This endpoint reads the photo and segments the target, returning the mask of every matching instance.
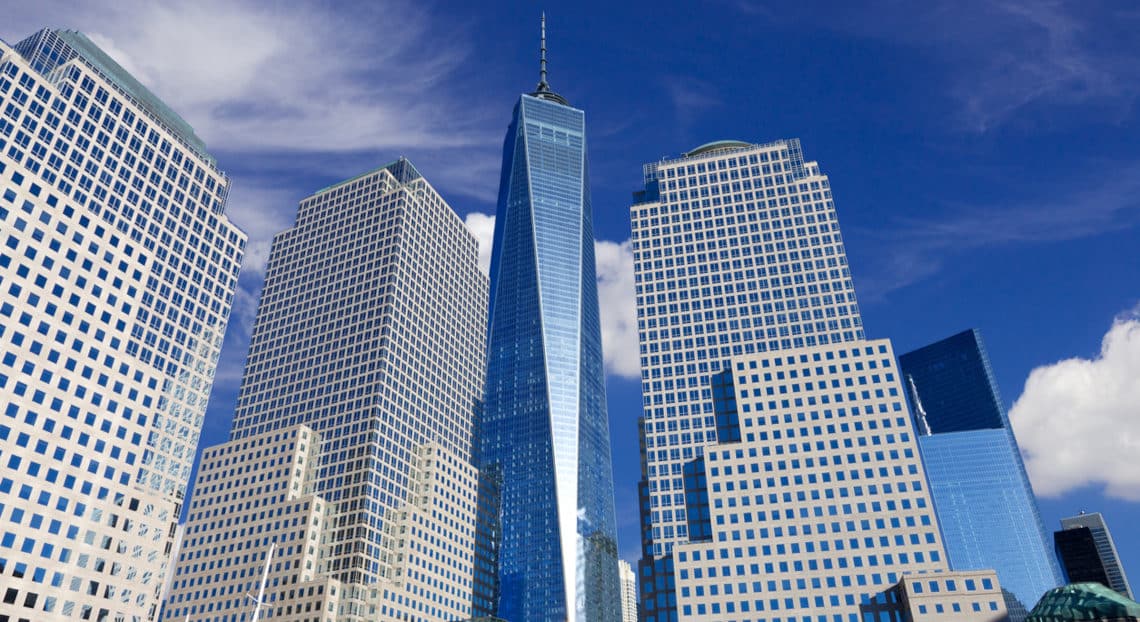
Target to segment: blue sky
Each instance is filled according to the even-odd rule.
[[[958,1],[609,3],[429,3],[392,0],[362,3],[125,2],[111,4],[27,3],[6,9],[0,37],[12,42],[42,26],[82,29],[191,122],[233,178],[228,212],[252,237],[203,437],[203,446],[226,438],[271,235],[291,224],[298,199],[324,186],[406,154],[483,239],[490,238],[502,138],[516,97],[537,82],[537,21],[541,9],[549,15],[550,83],[587,115],[596,226],[622,556],[636,559],[637,418],[640,408],[628,235],[628,198],[639,187],[641,164],[724,137],[759,142],[794,136],[830,176],[868,336],[892,338],[901,353],[969,327],[980,327],[1024,451],[1048,529],[1079,509],[1104,512],[1134,582],[1140,579],[1140,360],[1140,38],[1140,6],[1128,2]]]

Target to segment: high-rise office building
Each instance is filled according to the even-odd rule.
[[[896,586],[914,575],[960,587],[953,602],[931,603],[955,620],[992,620],[1007,613],[994,572],[950,574],[891,348],[888,340],[870,340],[731,357],[729,367],[711,378],[717,442],[704,446],[702,455],[685,465],[683,480],[689,541],[676,544],[673,550],[678,619],[768,622],[794,619],[823,622],[865,620],[868,611],[883,612],[887,620],[907,620]]]
[[[498,532],[489,536],[497,541],[495,614],[512,622],[548,620],[590,622],[620,619],[620,597],[611,462],[597,293],[584,113],[551,90],[546,80],[544,23],[540,82],[534,92],[520,96],[506,136],[493,246],[486,393],[480,436],[480,470],[497,483]]]
[[[727,368],[730,357],[850,341],[864,337],[828,180],[815,162],[805,162],[798,139],[759,145],[727,140],[703,145],[679,158],[650,163],[644,167],[645,189],[635,195],[631,216],[644,406],[639,431],[642,448],[641,514],[643,555],[639,569],[642,606],[649,622],[665,622],[675,617],[673,546],[704,534],[690,534],[684,483],[684,466],[700,456],[703,446],[718,440],[709,376]]]
[[[11,47],[0,42],[0,342],[0,462],[0,618],[16,620],[149,620],[156,616],[175,531],[230,310],[246,237],[223,213],[229,181],[191,127],[81,33],[45,29]]]
[[[477,241],[443,199],[405,158],[329,187],[301,201],[294,226],[274,237],[231,432],[231,445],[304,424],[323,438],[311,490],[331,507],[320,538],[323,548],[318,573],[341,584],[336,610],[336,620],[390,619],[415,620],[462,619],[471,616],[476,478],[471,459],[472,428],[483,386],[487,280],[477,266]],[[187,613],[193,618],[218,605],[207,591],[189,583],[196,575],[181,576],[184,565],[196,565],[202,550],[216,545],[188,535],[174,589],[193,594],[167,608],[177,620]],[[266,551],[274,538],[230,521],[209,524],[216,540],[224,536],[245,550]],[[305,579],[307,568],[295,568],[278,579],[292,583]],[[230,607],[217,615],[237,615],[238,602]],[[416,565],[423,560],[433,565],[431,571]],[[236,517],[243,508],[228,511]]]
[[[1090,528],[1080,526],[1054,531],[1055,551],[1065,573],[1068,583],[1083,583],[1094,582],[1106,586],[1110,583],[1094,537]]]
[[[1082,513],[1078,515],[1062,519],[1061,523],[1063,530],[1082,528],[1087,528],[1094,541],[1105,574],[1108,580],[1106,586],[1129,598],[1133,598],[1133,594],[1114,542],[1103,516],[1099,513]],[[1069,558],[1062,557],[1062,563],[1069,567]]]
[[[624,560],[619,560],[619,573],[621,585],[621,622],[638,622],[637,579],[636,575],[632,568],[630,563]]]
[[[645,189],[635,194],[631,214],[643,386],[641,512],[643,553],[639,569],[641,609],[648,622],[680,620],[861,620],[869,611],[897,620],[928,616],[962,620],[1006,615],[993,571],[968,577],[950,574],[891,346],[886,340],[865,341],[828,180],[817,163],[804,160],[798,139],[763,144],[723,141],[704,145],[682,156],[645,165]],[[929,572],[933,583],[962,586],[960,598],[946,603],[904,598],[913,588],[903,577]]]
[[[921,425],[932,434],[971,430],[1009,428],[1008,420],[980,333],[975,329],[970,329],[900,356],[900,366],[905,378],[909,399],[917,417],[926,419]]]
[[[1020,622],[1043,593],[1063,583],[1037,504],[1003,405],[981,336],[977,330],[968,330],[900,356],[900,368],[918,431],[919,443],[951,567],[957,570],[995,568],[1006,594],[1012,622]]]

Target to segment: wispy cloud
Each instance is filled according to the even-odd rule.
[[[1007,0],[1002,2],[959,6],[955,19],[941,19],[927,34],[942,33],[928,39],[952,67],[951,93],[963,106],[961,120],[972,130],[984,132],[1009,120],[1021,110],[1034,104],[1069,105],[1098,102],[1114,106],[1130,107],[1140,91],[1137,81],[1140,72],[1131,53],[1103,43],[1119,25],[1112,22],[1128,16],[1110,11],[1094,20],[1080,13],[1081,4],[1073,2],[1029,0]],[[934,17],[945,18],[953,12],[944,4],[933,12]],[[1133,18],[1133,26],[1140,24]]]
[[[706,81],[694,77],[670,76],[662,82],[679,124],[684,125],[692,124],[699,116],[707,113],[708,109],[719,106],[721,102],[714,86]]]
[[[1013,244],[1043,243],[1087,237],[1140,224],[1140,160],[1129,163],[1098,167],[1093,171],[1058,184],[1043,184],[1034,190],[1034,198],[998,204],[952,204],[942,206],[941,215],[922,220],[912,219],[889,222],[873,231],[857,230],[851,232],[875,243],[877,252],[867,257],[866,268],[856,275],[862,296],[869,300],[881,299],[889,293],[935,274],[950,258],[981,248]]]
[[[1024,112],[1036,106],[1060,107],[1098,105],[1119,116],[1131,109],[1140,93],[1140,66],[1135,61],[1135,32],[1140,26],[1140,14],[1132,5],[1061,0],[932,0],[916,3],[897,0],[872,0],[860,3],[808,2],[793,6],[749,0],[733,3],[743,17],[761,20],[767,25],[801,27],[805,24],[910,48],[932,62],[930,78],[941,83],[932,94],[947,98],[955,105],[947,127],[974,133],[985,133],[1020,118]],[[1064,116],[1050,114],[1050,121],[1064,121]]]
[[[350,12],[324,3],[272,3],[213,0],[158,3],[131,0],[105,4],[41,3],[32,25],[30,17],[5,24],[6,29],[39,27],[46,18],[76,24],[138,78],[188,119],[212,149],[235,151],[342,151],[403,148],[428,144],[443,148],[468,147],[486,142],[487,117],[482,116],[477,101],[457,102],[443,94],[432,96],[447,81],[461,79],[457,70],[470,54],[464,34],[416,3],[394,0],[358,4]]]
[[[439,171],[429,179],[446,194],[488,199],[493,196],[498,160],[496,150],[501,130],[501,112],[484,105],[473,87],[460,102],[447,87],[462,88],[464,65],[471,62],[469,38],[463,28],[429,12],[426,6],[406,0],[384,0],[356,5],[349,11],[329,3],[275,3],[216,0],[157,3],[134,0],[82,3],[51,1],[21,4],[6,14],[0,35],[12,42],[44,26],[78,28],[186,119],[231,174],[231,192],[227,212],[250,236],[242,277],[258,277],[264,269],[272,236],[292,223],[298,200],[316,189],[314,179],[343,179],[403,155],[412,156],[420,168]],[[254,293],[261,283],[242,278],[248,293]],[[449,159],[466,161],[466,166],[434,166]]]

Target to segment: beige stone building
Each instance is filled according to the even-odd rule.
[[[144,621],[157,616],[179,517],[226,328],[246,238],[223,212],[230,182],[191,127],[81,33],[45,29],[12,46],[0,44],[0,411],[0,619],[37,621],[64,620]]]

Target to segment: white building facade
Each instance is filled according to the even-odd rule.
[[[828,180],[815,162],[804,162],[797,140],[760,145],[724,141],[703,146],[678,159],[645,165],[646,193],[631,209],[644,405],[641,435],[645,447],[643,468],[651,508],[652,528],[643,538],[648,556],[669,554],[674,543],[687,541],[683,498],[678,495],[682,465],[698,455],[700,447],[717,439],[708,376],[724,368],[732,356],[850,341],[864,337]]]
[[[949,568],[891,345],[888,340],[868,340],[733,358],[731,369],[714,376],[712,383],[718,431],[727,440],[705,446],[703,456],[686,465],[685,479],[690,533],[701,534],[674,549],[679,620],[856,622],[872,611],[888,613],[884,620],[905,621],[903,603],[891,589],[905,577],[926,576],[937,581]],[[954,610],[960,620],[992,620],[1007,610],[993,572],[989,570],[989,600]]]
[[[0,614],[13,620],[154,620],[228,318],[246,237],[223,213],[229,181],[188,125],[79,32],[44,30],[12,47],[0,42],[0,313],[0,464]]]
[[[274,238],[231,433],[231,444],[304,425],[323,438],[311,482],[312,491],[328,505],[313,577],[339,584],[334,610],[321,609],[338,621],[463,619],[471,616],[477,476],[471,460],[472,425],[482,393],[487,277],[478,269],[476,240],[456,214],[408,161],[403,159],[321,190],[301,201],[295,225]],[[203,591],[170,603],[168,620],[210,620],[211,596]],[[310,619],[310,611],[289,610],[291,596],[281,590],[270,595],[264,618]],[[181,558],[192,565],[202,544],[188,537]],[[264,550],[267,536],[230,533],[224,537],[239,541],[253,537]],[[221,530],[241,528],[236,525],[218,525]]]
[[[683,473],[685,464],[700,456],[704,445],[718,441],[709,376],[729,367],[731,357],[850,341],[864,337],[828,179],[815,162],[804,162],[799,140],[783,140],[765,144],[724,141],[706,144],[679,157],[644,165],[645,188],[630,207],[642,378],[643,410],[639,428],[642,449],[640,598],[648,622],[669,622],[677,617],[672,565],[673,546],[689,541]]]
[[[622,622],[637,622],[638,618],[637,583],[637,578],[635,573],[632,568],[630,563],[624,560],[619,560],[619,574],[621,585]]]
[[[307,426],[296,426],[210,447],[204,450],[170,592],[164,607],[164,620],[251,620],[261,598],[260,619],[324,622],[334,620],[341,588],[340,583],[319,574],[321,538],[329,521],[330,504],[312,492],[321,438]]]
[[[645,165],[643,191],[636,193],[631,213],[643,393],[641,482],[642,556],[639,566],[639,596],[643,621],[711,620],[761,622],[859,622],[865,614],[897,622],[910,619],[898,585],[904,576],[925,572],[947,577],[948,566],[890,343],[865,339],[828,178],[816,162],[805,161],[798,139],[761,144],[727,141],[706,144],[682,156]],[[974,613],[972,603],[961,619],[997,620],[1006,614],[1002,599]]]

